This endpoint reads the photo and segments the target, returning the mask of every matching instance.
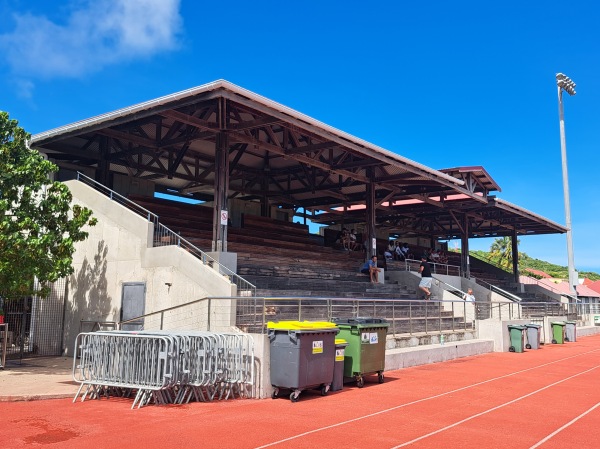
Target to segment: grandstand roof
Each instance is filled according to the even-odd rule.
[[[530,212],[490,196],[490,192],[501,190],[482,167],[460,167],[438,171],[353,136],[280,104],[223,80],[218,81],[97,116],[32,136],[30,146],[39,150],[64,169],[78,170],[97,178],[99,172],[117,174],[153,183],[157,191],[208,200],[213,200],[215,177],[216,147],[220,144],[229,150],[229,197],[252,201],[268,201],[271,206],[327,212],[319,220],[331,215],[330,223],[339,222],[346,208],[358,208],[365,203],[365,185],[374,182],[378,224],[437,238],[455,237],[460,231],[456,216],[466,213],[472,222],[472,237],[485,233],[492,235],[510,235],[515,228],[521,234],[538,234],[566,232],[565,228]],[[364,222],[364,213],[347,212],[360,220]]]

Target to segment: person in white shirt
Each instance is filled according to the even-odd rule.
[[[472,288],[468,288],[467,292],[464,296],[463,299],[468,302],[475,302],[475,297],[474,297]]]

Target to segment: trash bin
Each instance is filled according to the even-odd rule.
[[[509,352],[520,352],[518,353],[524,352],[524,340],[525,336],[524,332],[526,329],[526,327],[521,325],[513,325],[509,324],[508,327],[510,338],[510,342],[511,346],[509,348]]]
[[[282,321],[277,323],[269,322],[267,326],[270,345],[270,375],[273,388],[272,398],[276,398],[282,388],[292,390],[289,397],[292,402],[296,402],[301,392],[309,388],[318,388],[322,395],[326,395],[332,383],[335,357],[335,337],[339,330],[334,323],[326,322],[316,322]]]
[[[552,343],[555,344],[564,344],[565,338],[565,331],[566,323],[564,322],[553,322],[551,323],[552,329]]]
[[[335,358],[333,374],[333,380],[331,386],[331,391],[338,391],[343,389],[344,375],[344,369],[345,349],[348,345],[347,341],[343,339],[335,339]]]
[[[576,340],[576,321],[566,321],[565,324],[566,324],[565,337],[565,341],[571,342],[575,342]]]
[[[384,319],[364,317],[362,318],[354,318],[334,319],[333,322],[339,327],[340,331],[338,337],[346,340],[349,343],[345,350],[344,367],[344,378],[353,378],[360,389],[364,386],[364,375],[377,373],[379,383],[383,383],[384,379],[386,337],[389,323]]]
[[[530,323],[525,325],[526,329],[527,339],[526,349],[539,349],[541,342],[541,325]]]

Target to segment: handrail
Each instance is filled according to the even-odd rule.
[[[536,282],[522,282],[520,283],[534,284],[534,283],[540,287],[562,296],[564,296],[574,301],[580,301],[577,297],[570,294],[564,293],[551,287],[544,284],[539,283],[539,281],[533,277],[521,274],[520,277],[525,278]],[[497,268],[507,272],[505,268],[496,263],[492,260],[485,257],[482,257],[475,253],[470,253],[470,255],[479,260],[487,263]]]
[[[559,295],[560,296],[564,296],[574,301],[580,301],[580,299],[570,294],[563,292],[548,285],[539,282],[539,280],[530,276],[520,275],[521,279],[527,280],[529,282],[520,282],[529,285],[536,285],[541,288],[547,290],[551,291],[551,292]]]
[[[461,299],[464,299],[467,294],[467,293],[453,286],[434,276],[433,275],[433,279],[434,279],[438,282],[443,284],[446,286],[451,288],[451,290],[449,289],[443,289],[450,292],[451,293],[461,297]],[[460,293],[460,295],[458,294],[456,293]]]
[[[494,292],[494,291],[504,297],[509,299],[513,302],[520,302],[523,300],[520,297],[504,290],[492,284],[487,282],[480,279],[476,279],[476,282],[480,284],[485,284],[490,287],[488,287],[490,291]]]
[[[139,215],[145,218],[154,225],[154,232],[153,247],[160,246],[168,246],[175,245],[186,250],[195,257],[201,260],[203,264],[217,270],[219,274],[229,277],[230,282],[233,282],[237,287],[239,296],[254,296],[256,291],[256,287],[246,280],[226,267],[181,236],[159,222],[159,216],[153,213],[125,197],[81,173],[77,172],[77,180],[91,187]]]
[[[164,313],[201,302],[209,299],[208,297],[204,297],[199,299],[188,302],[156,311],[125,320],[120,320],[117,324],[118,329],[121,329],[122,325],[132,323],[145,318],[153,316],[159,314],[161,315],[161,326],[160,330],[162,330],[164,315]],[[208,313],[208,317],[210,321],[210,313]]]
[[[448,275],[452,275],[461,276],[461,270],[460,266],[433,262],[428,261],[428,263],[432,269],[432,274]],[[421,260],[411,259],[404,259],[405,267],[405,271],[412,271],[412,268],[420,266]],[[457,274],[451,274],[451,272],[455,273]],[[418,271],[418,269],[414,270],[414,271]]]

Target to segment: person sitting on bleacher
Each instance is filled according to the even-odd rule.
[[[388,243],[388,246],[385,252],[390,254],[394,259],[395,257],[395,246],[394,241],[390,240]],[[385,256],[385,253],[384,254]]]
[[[382,270],[377,267],[377,256],[373,255],[370,260],[366,261],[361,269],[361,273],[365,274],[369,274],[371,283],[378,283],[378,273]]]
[[[342,245],[343,249],[349,250],[349,242],[350,238],[349,236],[349,232],[346,228],[342,228],[342,230],[340,236],[340,242]]]
[[[441,250],[438,252],[439,256],[439,263],[443,264],[447,264],[448,263],[448,259],[446,253],[443,251]]]
[[[394,250],[394,258],[401,261],[406,259],[406,257],[402,247],[400,243],[396,242]]]
[[[351,229],[350,234],[348,236],[348,246],[349,250],[355,251],[356,250],[358,245],[357,240],[357,235],[355,229]]]
[[[409,246],[407,242],[404,242],[402,245],[402,250],[405,259],[413,259],[413,256],[409,248]]]

